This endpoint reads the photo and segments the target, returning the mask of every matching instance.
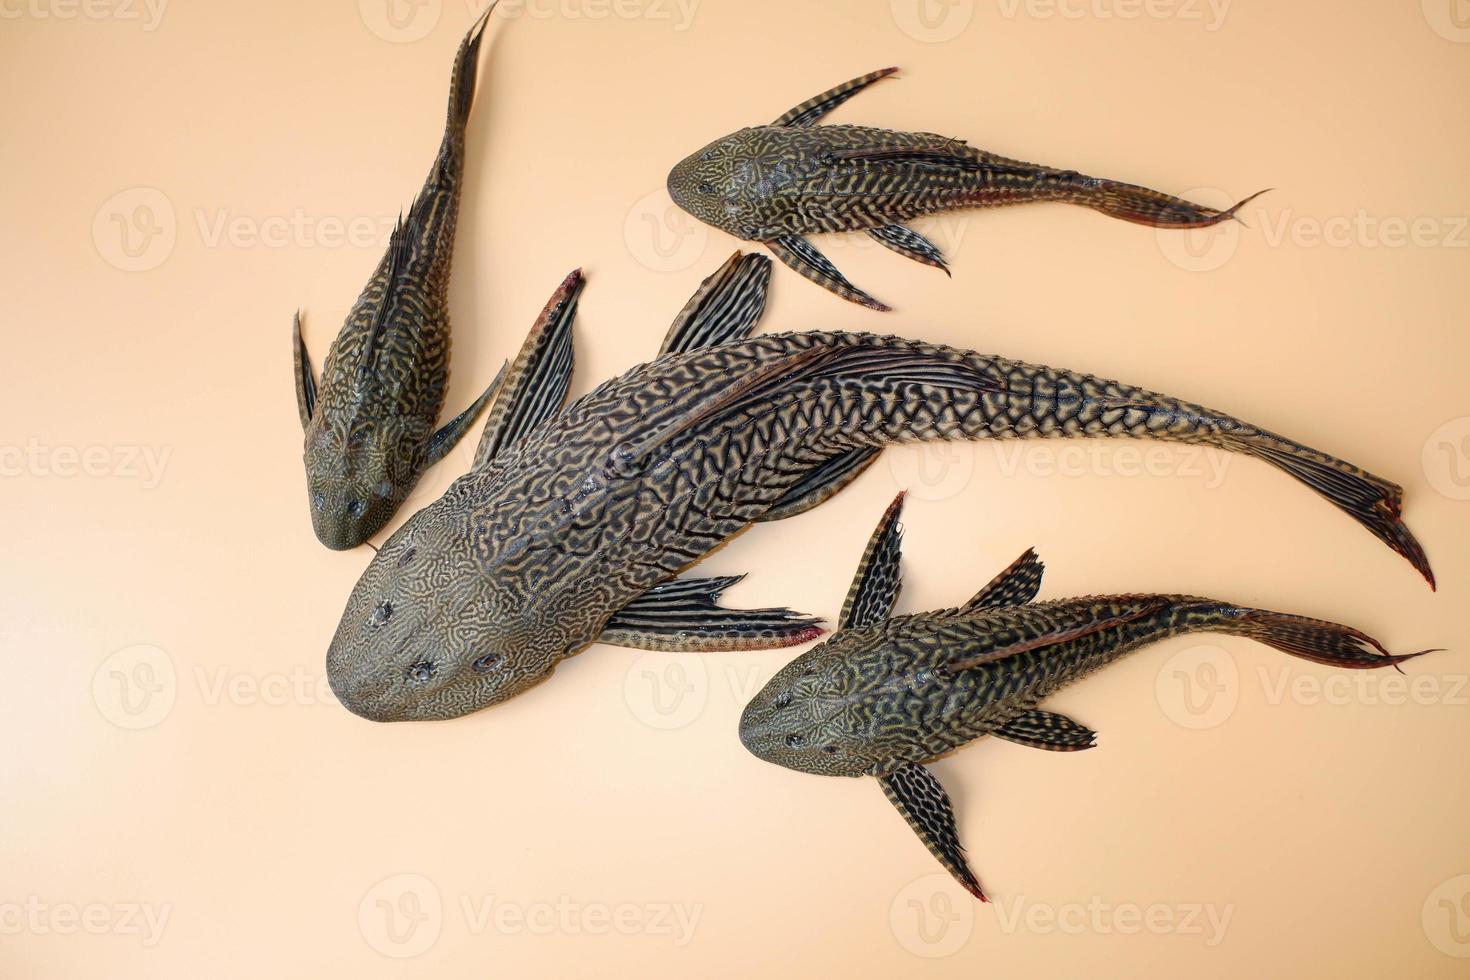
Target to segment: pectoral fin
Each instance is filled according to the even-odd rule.
[[[994,607],[1023,605],[1032,601],[1039,590],[1044,570],[1043,564],[1033,549],[1028,549],[959,609],[966,611]]]
[[[717,271],[704,280],[671,325],[660,349],[660,354],[683,352],[743,339],[751,332],[763,313],[770,279],[770,260],[763,255],[742,253],[737,250]]]
[[[924,765],[910,762],[879,778],[885,795],[906,820],[928,849],[967,891],[982,902],[988,901],[966,859],[964,849],[959,841],[951,802],[943,787]]]
[[[692,652],[771,649],[795,645],[815,639],[824,632],[817,619],[783,608],[739,610],[719,606],[720,595],[744,576],[678,579],[656,585],[618,611],[607,622],[598,640],[614,645],[646,650]]]
[[[788,266],[806,278],[850,301],[878,311],[890,311],[890,307],[854,286],[833,264],[804,238],[796,235],[788,235],[766,242],[767,247]]]
[[[786,491],[757,521],[766,522],[781,520],[804,513],[829,499],[859,477],[881,454],[881,447],[862,447],[835,456],[809,471],[801,480]]]
[[[991,733],[997,737],[1023,745],[1054,751],[1076,751],[1095,747],[1096,732],[1063,715],[1038,709],[1033,709],[1025,712]]]
[[[776,119],[772,125],[798,127],[811,125],[828,113],[870,85],[897,72],[898,67],[888,67],[847,81],[797,105]]]
[[[296,395],[301,423],[305,430],[313,415],[317,392],[317,388],[314,370],[301,333],[300,315],[298,311],[295,315],[293,323],[293,359]]]
[[[901,491],[888,506],[867,544],[846,598],[839,622],[839,628],[845,629],[865,627],[880,622],[889,616],[901,587],[900,565],[902,526],[899,521],[904,495]]]
[[[432,466],[449,453],[472,427],[495,395],[507,370],[504,363],[492,381],[485,390],[471,405],[437,430],[430,439],[425,449],[424,467]]]
[[[569,388],[574,360],[572,330],[578,300],[585,281],[579,269],[567,276],[553,294],[527,336],[509,371],[489,415],[475,455],[474,466],[482,466],[561,410]]]
[[[913,260],[940,269],[950,276],[950,271],[940,250],[921,234],[902,225],[893,224],[871,229],[867,232],[871,237],[892,250]]]

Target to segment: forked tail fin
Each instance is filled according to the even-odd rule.
[[[1217,209],[1198,204],[1141,186],[1108,180],[1101,180],[1075,201],[1112,217],[1148,226],[1186,229],[1207,227],[1235,218],[1242,207],[1267,191],[1258,191],[1227,209]]]
[[[461,41],[455,60],[451,81],[445,134],[441,157],[447,151],[463,148],[464,137],[475,94],[478,57],[484,30],[498,0],[492,0]]]
[[[1393,666],[1435,650],[1396,655],[1390,653],[1374,638],[1356,629],[1327,621],[1257,609],[1241,608],[1228,610],[1220,624],[1209,627],[1215,631],[1248,637],[1300,658],[1337,667],[1359,669]]]

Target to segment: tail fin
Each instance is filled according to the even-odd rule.
[[[492,0],[461,41],[456,57],[452,74],[445,135],[445,146],[462,144],[476,90],[476,79],[479,49],[486,24],[498,1]]]
[[[1435,650],[1426,650],[1400,655],[1391,654],[1375,639],[1353,628],[1326,621],[1257,609],[1234,609],[1233,616],[1214,628],[1218,631],[1251,638],[1294,656],[1315,662],[1343,668],[1363,669],[1393,666]]]
[[[1351,516],[1380,540],[1409,561],[1434,589],[1435,579],[1424,551],[1402,520],[1402,487],[1362,470],[1346,462],[1269,433],[1262,433],[1257,438],[1244,440],[1240,449],[1276,466],[1309,486]]]
[[[1141,186],[1101,179],[1092,188],[1076,201],[1112,217],[1148,226],[1186,229],[1207,227],[1235,218],[1242,207],[1270,189],[1256,192],[1227,209],[1221,210],[1197,204]]]

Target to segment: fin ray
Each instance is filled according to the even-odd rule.
[[[897,72],[898,67],[889,67],[851,79],[819,94],[795,106],[773,121],[772,126],[804,127],[812,125],[818,120],[870,85]]]

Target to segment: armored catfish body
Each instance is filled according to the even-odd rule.
[[[1401,488],[1351,465],[1218,412],[1182,400],[1082,374],[891,337],[842,333],[774,334],[665,356],[602,385],[451,486],[444,497],[413,517],[374,557],[352,594],[328,653],[328,672],[337,697],[354,712],[379,720],[453,717],[505,700],[547,677],[556,664],[596,639],[620,610],[774,509],[816,474],[898,440],[1128,435],[1213,446],[1261,457],[1314,487],[1429,576],[1424,554],[1399,518]]]
[[[1036,707],[1046,696],[1149,643],[1185,633],[1211,631],[1249,637],[1299,658],[1345,668],[1391,667],[1420,654],[1389,655],[1377,641],[1354,629],[1328,622],[1185,595],[1117,595],[1034,603],[1043,567],[1030,550],[961,607],[912,615],[890,616],[899,588],[899,495],[870,540],[849,593],[837,632],[783,668],[746,707],[739,726],[742,743],[759,758],[797,771],[826,775],[878,777],[885,793],[938,860],[977,898],[985,897],[961,847],[949,798],[925,764],[985,735],[1052,751],[1076,751],[1093,747],[1096,733],[1070,718]]]

